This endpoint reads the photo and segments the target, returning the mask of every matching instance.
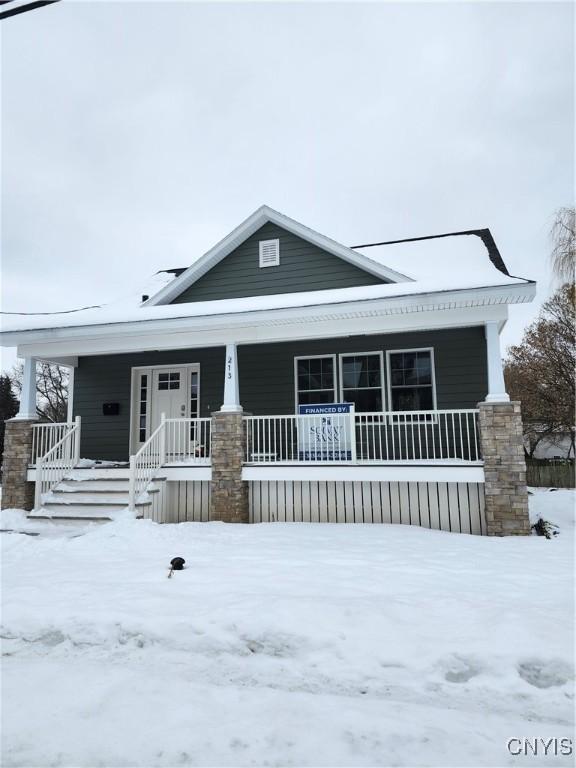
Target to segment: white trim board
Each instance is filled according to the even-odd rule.
[[[384,266],[364,255],[327,237],[267,206],[263,205],[254,212],[224,238],[202,256],[178,277],[145,302],[143,306],[152,306],[169,303],[188,288],[240,245],[265,224],[270,222],[371,274],[392,282],[413,282],[412,278]]]
[[[482,464],[460,463],[462,464],[436,463],[414,464],[344,465],[286,465],[244,466],[242,472],[242,481],[342,481],[419,482],[463,482],[484,483],[484,469]]]
[[[356,308],[348,313],[326,312],[303,312],[298,316],[287,317],[280,311],[256,318],[251,323],[243,322],[246,318],[231,315],[210,324],[194,322],[195,318],[189,318],[188,322],[164,321],[146,328],[144,324],[137,324],[121,333],[111,332],[112,326],[101,328],[88,327],[82,330],[99,330],[98,333],[69,333],[70,329],[55,329],[50,333],[39,334],[30,332],[14,335],[14,343],[18,343],[18,357],[34,356],[38,357],[62,354],[79,354],[83,355],[110,354],[138,351],[203,348],[231,343],[249,344],[308,339],[331,338],[349,335],[364,335],[475,326],[495,320],[502,327],[507,318],[507,304],[499,303],[492,306],[446,307],[441,309],[423,308],[405,312],[381,312],[375,307],[363,312]]]

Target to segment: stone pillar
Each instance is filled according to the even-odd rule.
[[[212,472],[210,506],[210,520],[237,523],[247,523],[249,519],[248,484],[242,480],[242,470],[245,448],[245,430],[242,412],[231,412],[220,411],[212,413],[211,428],[211,456]]]
[[[529,535],[531,531],[528,510],[528,498],[526,482],[526,468],[524,452],[520,402],[482,402],[478,404],[481,449],[484,462],[485,486],[485,512],[488,535],[498,536],[509,535]]]
[[[27,470],[31,458],[33,425],[36,423],[36,419],[17,418],[6,421],[2,476],[2,509],[15,508],[30,511],[34,506],[34,495],[35,483],[27,481]]]

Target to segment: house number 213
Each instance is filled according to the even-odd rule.
[[[228,373],[227,374],[227,378],[230,379],[232,378],[232,358],[233,357],[229,356],[227,362]]]

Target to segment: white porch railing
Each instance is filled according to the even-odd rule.
[[[74,422],[56,426],[65,427],[61,438],[44,454],[37,456],[35,461],[36,467],[35,494],[35,510],[41,509],[45,495],[49,493],[79,461],[80,455],[80,435],[81,421],[79,415]],[[50,438],[51,433],[47,433]]]
[[[154,480],[162,466],[169,464],[210,464],[210,418],[197,418],[165,419],[163,414],[160,424],[136,454],[130,457],[129,509],[134,511],[138,502]]]
[[[47,453],[61,440],[74,424],[74,422],[63,422],[51,423],[42,423],[34,424],[32,430],[32,444],[30,462],[31,466],[35,466],[38,458],[43,457]]]
[[[418,411],[311,415],[269,416],[246,416],[246,464],[336,463],[341,464],[444,461],[480,462],[481,458],[477,422],[478,411],[474,409]]]
[[[166,451],[165,464],[194,464],[209,465],[211,453],[211,418],[176,418],[166,420]]]

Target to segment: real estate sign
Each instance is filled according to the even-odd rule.
[[[352,460],[355,452],[354,411],[354,404],[348,403],[331,403],[329,404],[319,404],[301,405],[298,409],[298,415],[303,418],[298,418],[298,447],[299,461],[317,461]]]

